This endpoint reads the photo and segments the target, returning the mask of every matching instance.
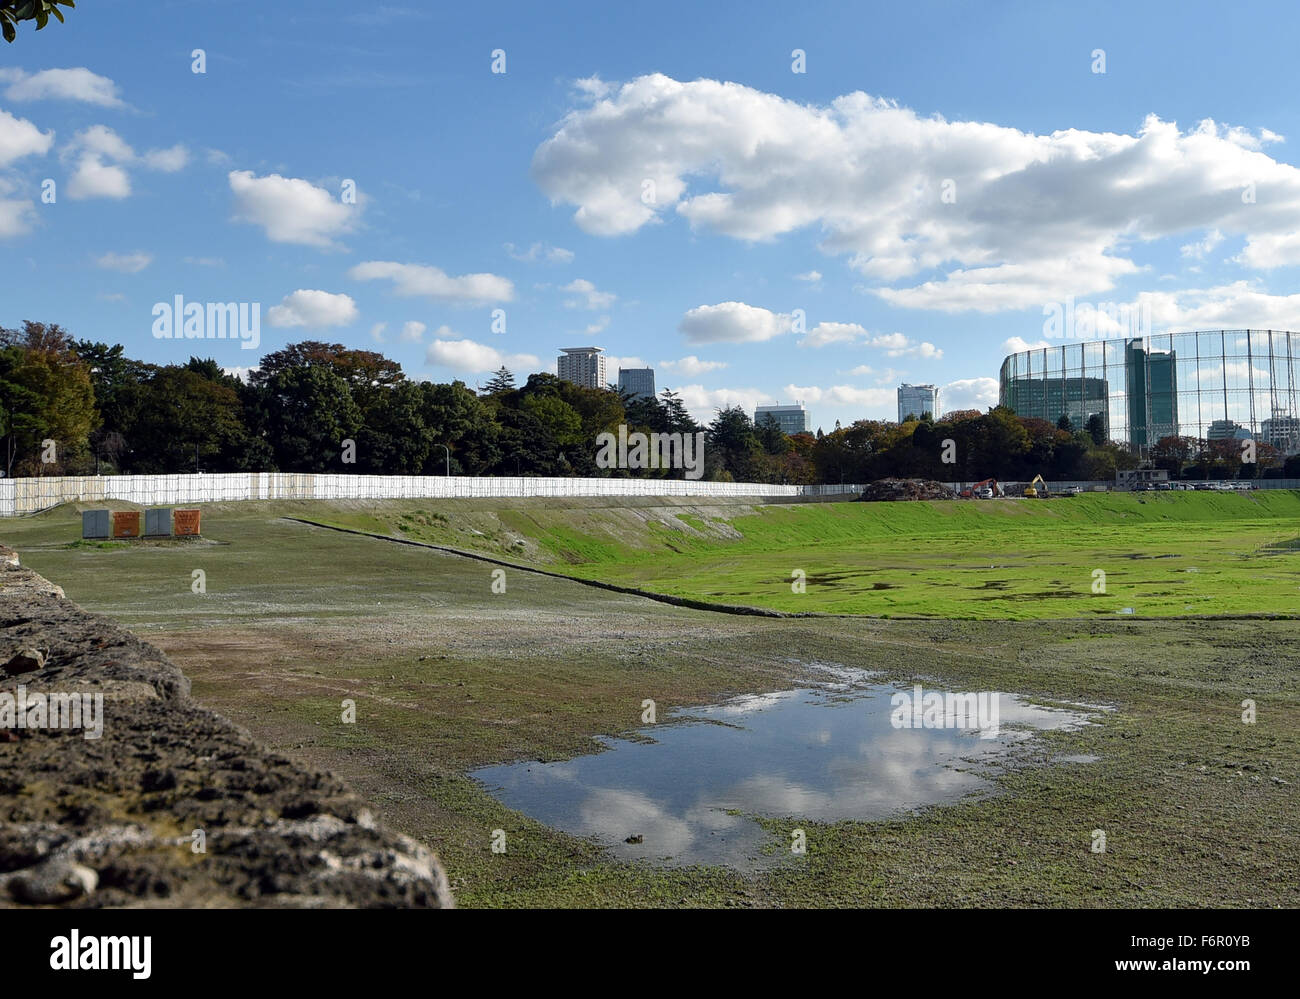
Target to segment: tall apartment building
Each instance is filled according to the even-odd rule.
[[[919,418],[927,412],[937,420],[939,416],[939,389],[932,384],[915,385],[904,383],[897,389],[898,422],[902,423],[909,414]]]
[[[618,387],[620,391],[628,394],[635,398],[654,398],[656,394],[654,368],[619,368]]]
[[[777,405],[757,406],[754,415],[754,424],[759,427],[768,418],[775,419],[782,432],[788,435],[811,432],[811,423],[809,414],[801,403],[787,406]]]
[[[559,378],[588,388],[604,389],[607,384],[607,360],[603,353],[603,348],[595,347],[578,347],[576,348],[562,348],[563,353],[557,358],[557,373]]]

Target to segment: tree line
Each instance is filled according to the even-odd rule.
[[[578,386],[546,373],[530,374],[521,387],[504,367],[480,388],[407,378],[399,363],[376,352],[310,340],[267,353],[245,380],[230,375],[213,359],[192,357],[184,364],[157,365],[127,357],[122,346],[78,339],[57,324],[25,322],[20,329],[0,329],[0,461],[7,476],[265,471],[418,474],[681,477],[680,469],[599,469],[597,437],[625,425],[630,433],[703,434],[706,480],[797,484],[863,482],[893,476],[969,481],[985,478],[1113,479],[1117,469],[1136,467],[1137,459],[1123,443],[1108,441],[1098,420],[1081,429],[1020,416],[1008,409],[968,410],[896,423],[864,419],[826,433],[785,435],[771,419],[757,425],[740,406],[721,408],[706,426],[698,423],[671,389],[652,399]],[[1166,438],[1153,447],[1151,456],[1177,476],[1300,475],[1296,457],[1286,461],[1261,442],[1255,465],[1242,465],[1239,443]]]

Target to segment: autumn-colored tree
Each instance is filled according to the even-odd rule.
[[[87,471],[90,460],[89,435],[99,422],[88,365],[75,353],[71,336],[58,325],[26,321],[21,330],[0,329],[0,346],[6,354],[4,380],[10,387],[11,399],[0,403],[11,411],[6,420],[8,470],[9,474],[48,475]]]

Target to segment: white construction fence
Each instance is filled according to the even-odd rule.
[[[22,516],[68,502],[98,503],[120,501],[149,506],[160,506],[252,500],[337,500],[471,498],[684,497],[797,498],[859,494],[863,486],[851,484],[821,485],[780,485],[671,479],[425,476],[285,473],[219,473],[215,474],[127,475],[0,479],[0,517]]]

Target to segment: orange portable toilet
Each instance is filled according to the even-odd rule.
[[[174,536],[200,536],[200,509],[176,509],[173,514]]]
[[[117,511],[112,514],[112,538],[138,538],[140,534],[140,513],[136,511]]]

